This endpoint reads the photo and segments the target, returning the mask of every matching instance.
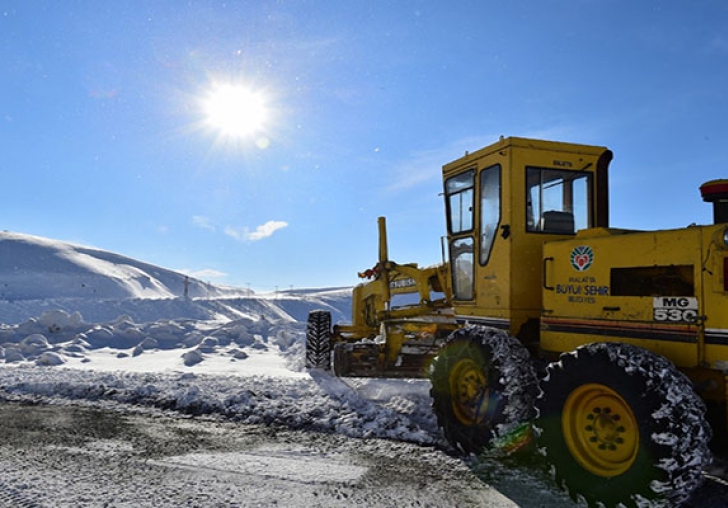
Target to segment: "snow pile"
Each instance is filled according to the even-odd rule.
[[[22,324],[0,326],[0,359],[6,363],[0,371],[0,385],[6,398],[41,398],[49,402],[83,401],[131,404],[198,415],[209,414],[247,423],[282,424],[290,427],[335,432],[354,437],[382,437],[432,445],[439,437],[429,409],[428,383],[421,380],[353,380],[367,396],[360,394],[344,381],[322,373],[303,372],[304,323],[286,320],[270,321],[264,317],[223,322],[165,321],[138,324],[126,315],[106,324],[87,324],[79,313],[69,314],[62,311],[49,311]]]
[[[330,376],[290,378],[259,376],[243,377],[187,373],[183,374],[116,372],[103,373],[71,369],[55,369],[51,375],[47,369],[22,367],[0,370],[0,380],[5,399],[40,400],[53,403],[80,402],[130,404],[196,415],[211,415],[251,424],[277,424],[292,428],[339,433],[351,437],[379,437],[431,445],[438,441],[436,426],[429,416],[413,409],[416,404],[412,404],[407,412],[402,412],[405,406],[389,407],[361,396],[343,381]],[[412,380],[409,395],[419,403],[425,402],[427,390],[422,381]],[[399,380],[400,385],[408,384]]]
[[[370,389],[372,399],[379,398],[383,404],[360,395],[343,381],[322,373],[303,373],[304,324],[283,320],[272,322],[262,316],[259,320],[243,319],[219,323],[192,321],[161,321],[138,324],[125,315],[107,324],[86,324],[80,314],[52,311],[24,323],[0,328],[0,357],[6,364],[0,372],[0,384],[6,397],[42,397],[52,402],[61,400],[105,401],[146,406],[194,414],[212,414],[248,423],[274,423],[293,427],[336,432],[355,437],[385,437],[426,444],[432,444],[438,434],[429,410],[426,381],[369,381],[380,386],[376,390]],[[413,400],[403,403],[408,393]]]
[[[71,314],[61,310],[45,311],[41,316],[17,325],[0,325],[0,358],[7,363],[33,362],[43,364],[42,358],[55,357],[60,360],[54,364],[66,363],[75,359],[81,363],[91,362],[91,353],[100,350],[117,350],[115,358],[137,357],[148,351],[182,349],[186,352],[198,351],[200,360],[204,359],[203,353],[216,354],[221,346],[227,348],[224,353],[235,356],[238,351],[232,346],[266,349],[269,338],[284,349],[292,346],[302,326],[292,320],[279,320],[279,324],[272,323],[263,315],[256,320],[245,318],[224,322],[204,322],[192,320],[163,320],[137,324],[130,316],[121,316],[109,323],[86,323],[79,312]]]

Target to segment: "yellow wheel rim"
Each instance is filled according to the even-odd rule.
[[[480,365],[472,359],[462,359],[455,364],[449,375],[449,383],[453,410],[456,418],[465,425],[476,425],[483,421],[487,412],[489,389],[486,377]]]
[[[607,386],[599,384],[588,384],[579,387],[570,394],[565,403],[562,418],[562,428],[565,441],[569,450],[578,463],[588,471],[602,477],[612,477],[625,473],[633,464],[639,451],[639,430],[633,413],[628,403],[616,392]]]

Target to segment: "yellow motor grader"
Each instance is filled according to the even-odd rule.
[[[396,263],[388,258],[385,221],[380,219],[379,261],[360,276],[371,279],[353,289],[352,324],[332,326],[330,313],[315,310],[308,317],[306,361],[310,368],[330,369],[340,376],[429,376],[434,411],[444,435],[455,449],[476,454],[492,443],[532,423],[539,449],[551,464],[558,484],[591,506],[677,506],[686,501],[701,481],[703,468],[712,460],[708,442],[726,440],[726,386],[728,378],[728,180],[714,180],[701,186],[702,199],[714,205],[714,224],[657,231],[635,231],[609,227],[608,169],[613,155],[608,148],[512,137],[503,139],[442,167],[447,228],[442,265],[424,268]]]

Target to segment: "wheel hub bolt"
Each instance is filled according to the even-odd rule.
[[[589,442],[598,444],[598,449],[612,451],[616,450],[618,444],[624,444],[624,439],[618,435],[627,431],[626,428],[618,423],[621,418],[619,414],[612,414],[611,408],[607,407],[603,408],[599,407],[595,407],[586,417],[589,423],[584,427],[585,431],[592,434],[589,438]]]

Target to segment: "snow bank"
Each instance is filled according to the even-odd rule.
[[[170,350],[180,350],[182,355],[194,351],[199,354],[199,363],[209,355],[234,355],[233,361],[244,359],[241,349],[266,350],[273,347],[272,353],[277,356],[289,357],[292,371],[298,368],[296,345],[302,335],[303,325],[287,318],[271,320],[262,315],[255,319],[247,317],[229,321],[201,321],[190,319],[153,321],[145,323],[137,323],[129,316],[123,315],[108,323],[86,323],[79,312],[69,314],[63,310],[46,311],[38,318],[33,318],[16,325],[0,325],[0,359],[7,363],[25,364],[38,361],[44,354],[48,359],[50,354],[57,356],[64,362],[80,363],[99,362],[104,357],[97,354],[99,350],[116,350],[116,358],[138,357],[149,351]],[[122,369],[129,366],[99,365],[101,369]]]
[[[71,369],[24,367],[0,369],[0,383],[5,399],[42,399],[46,402],[59,403],[75,401],[130,404],[180,412],[193,415],[214,415],[249,424],[277,424],[292,428],[339,433],[351,437],[380,437],[430,445],[438,441],[436,426],[433,421],[412,409],[420,400],[408,408],[401,406],[397,409],[364,398],[341,380],[329,376],[293,378],[222,376],[187,373],[182,374],[109,372],[105,373]],[[426,388],[417,387],[422,398],[426,397]]]
[[[293,428],[340,433],[352,437],[380,437],[430,445],[439,441],[439,433],[430,410],[429,384],[422,380],[342,380],[323,373],[308,374],[302,366],[306,324],[288,319],[248,318],[226,321],[162,320],[138,324],[127,315],[106,323],[87,323],[81,314],[54,310],[19,324],[0,326],[0,384],[2,396],[9,399],[40,399],[52,403],[82,402],[130,404],[197,415],[212,415],[246,423],[280,424]]]

